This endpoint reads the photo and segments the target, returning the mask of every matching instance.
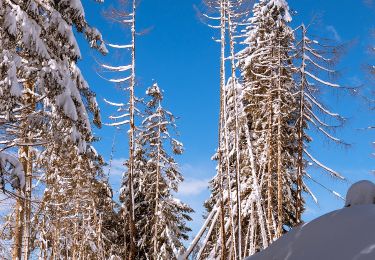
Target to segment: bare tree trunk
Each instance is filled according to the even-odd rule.
[[[154,213],[155,219],[154,236],[153,240],[154,244],[154,253],[153,251],[154,258],[152,259],[158,259],[157,255],[158,255],[158,233],[159,219],[158,221],[159,212],[158,214],[159,208],[159,195],[160,169],[160,154],[161,136],[161,129],[160,124],[162,123],[161,120],[161,116],[159,113],[158,122],[158,130],[157,143],[158,141],[157,148],[157,153],[156,180],[156,184],[155,205],[155,215]],[[160,99],[159,101],[159,108],[160,106]],[[160,111],[157,112],[160,113]]]
[[[16,207],[15,212],[16,212],[15,216],[16,220],[13,237],[14,237],[14,242],[12,252],[12,259],[17,260],[21,260],[22,252],[22,247],[23,227],[23,222],[24,212],[23,203],[22,194],[19,190],[16,203]]]
[[[227,1],[227,14],[229,34],[230,47],[231,61],[231,70],[232,84],[232,88],[234,92],[234,97],[235,129],[234,127],[235,135],[235,143],[236,165],[236,181],[237,209],[237,222],[238,236],[237,240],[238,244],[238,256],[241,257],[242,253],[242,232],[241,209],[241,192],[240,187],[241,183],[240,176],[239,140],[239,128],[237,96],[236,76],[235,69],[236,71],[235,62],[235,55],[233,34],[234,28],[232,21],[232,18],[230,12],[229,1]]]
[[[303,23],[301,27],[302,29],[302,46],[303,52],[301,68],[302,73],[301,74],[300,98],[300,111],[299,115],[298,136],[298,149],[297,172],[297,187],[296,210],[296,218],[297,224],[301,223],[302,201],[302,181],[304,164],[303,159],[303,147],[304,145],[303,140],[304,136],[303,135],[304,109],[304,101],[305,79],[305,73],[304,73],[306,65],[304,52],[305,48],[305,43],[306,29]]]
[[[136,237],[136,231],[134,211],[134,196],[133,185],[134,167],[135,131],[135,122],[134,118],[135,106],[135,98],[134,94],[135,82],[135,40],[136,32],[135,28],[136,8],[136,2],[137,1],[133,0],[133,5],[132,7],[133,11],[132,15],[133,17],[131,30],[132,38],[132,71],[130,87],[130,106],[129,110],[130,118],[129,144],[129,175],[128,180],[129,196],[129,210],[130,208],[129,217],[130,245],[129,260],[135,259],[136,253],[136,247],[135,243]]]
[[[20,160],[23,166],[25,177],[25,186],[23,189],[23,195],[19,189],[18,196],[16,203],[16,225],[14,234],[13,259],[21,259],[22,255],[25,260],[29,258],[31,225],[30,221],[31,213],[31,203],[32,181],[32,152],[29,146],[26,145],[19,148]],[[24,119],[35,110],[35,100],[33,94],[34,85],[31,81],[27,81],[24,86],[26,91],[23,97],[23,104],[28,108],[22,111]],[[22,132],[22,138],[26,144],[31,142],[27,122],[23,122],[21,126]]]
[[[30,222],[31,214],[31,203],[32,181],[32,165],[33,167],[32,158],[32,152],[29,147],[25,147],[24,149],[24,153],[26,156],[25,164],[26,168],[25,175],[25,186],[24,215],[24,221],[23,244],[23,250],[24,260],[25,260],[29,259],[30,251],[30,246],[31,224],[31,220]]]
[[[33,160],[32,155],[33,157],[30,147],[25,147],[24,155],[26,156],[24,169],[25,171],[25,198],[24,202],[25,212],[25,217],[24,230],[23,237],[24,235],[23,244],[24,242],[23,248],[24,260],[28,260],[30,253],[30,246],[31,224],[30,220],[31,216],[31,206],[32,184]],[[34,90],[34,83],[30,81],[26,82],[26,87],[29,91],[25,95],[25,103],[30,106],[28,113],[29,115],[35,111],[35,98],[33,94]],[[33,142],[28,138],[26,139],[27,143]]]
[[[283,179],[282,172],[282,155],[281,126],[282,122],[281,115],[282,117],[281,108],[281,102],[282,104],[281,95],[281,52],[280,39],[279,42],[278,50],[279,64],[279,68],[277,98],[277,198],[278,214],[277,233],[277,237],[280,237],[282,235],[283,221],[283,200],[282,195],[283,197],[282,177]]]
[[[223,105],[222,118],[223,122],[222,125],[224,129],[222,129],[224,136],[224,157],[226,166],[228,182],[227,187],[228,185],[228,189],[229,211],[230,209],[229,215],[230,219],[232,243],[234,258],[237,259],[237,249],[235,232],[234,211],[233,202],[231,194],[232,184],[232,178],[230,170],[229,145],[228,135],[227,114],[227,108],[226,104],[227,100],[227,94],[225,88],[224,90],[225,84],[225,75],[223,72],[223,78],[224,80],[221,85],[222,89],[222,99]],[[225,41],[226,19],[226,0],[221,0],[220,4],[221,16],[221,57],[222,69],[225,73]]]
[[[272,147],[271,143],[272,137],[272,96],[270,96],[269,104],[269,108],[268,127],[269,127],[268,132],[267,141],[268,145],[267,158],[268,164],[267,169],[268,167],[267,176],[267,219],[268,229],[270,236],[270,241],[274,240],[273,239],[274,233],[275,230],[272,229],[273,213],[273,190],[272,177],[273,173],[272,160]]]
[[[221,253],[222,259],[226,259],[227,252],[226,243],[227,239],[225,229],[225,206],[223,190],[224,190],[223,164],[223,158],[222,154],[224,150],[222,146],[223,141],[222,138],[222,132],[224,125],[223,126],[224,110],[224,102],[226,102],[224,98],[225,78],[225,21],[225,11],[223,1],[225,0],[221,0],[220,4],[221,26],[221,45],[220,68],[220,102],[219,125],[219,166],[218,168],[220,176],[220,202],[221,214],[220,212],[221,218]]]
[[[253,152],[253,147],[250,132],[248,125],[246,121],[245,128],[246,135],[247,141],[247,148],[250,160],[251,168],[251,173],[253,184],[253,188],[254,188],[253,192],[255,193],[255,203],[257,210],[257,215],[260,228],[262,241],[262,245],[263,249],[268,247],[268,242],[266,228],[265,223],[266,223],[264,218],[265,218],[261,199],[262,201],[261,191],[257,175],[256,174],[256,167],[255,160]]]

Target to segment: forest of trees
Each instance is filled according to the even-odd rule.
[[[178,139],[177,118],[165,108],[164,91],[157,83],[144,87],[138,87],[136,65],[138,54],[137,44],[140,33],[137,23],[139,0],[120,0],[104,13],[109,23],[116,23],[128,32],[131,41],[113,44],[104,40],[102,34],[88,23],[81,0],[42,1],[38,0],[0,0],[0,207],[8,207],[0,223],[0,259],[230,259],[242,259],[265,248],[292,228],[301,224],[307,196],[317,200],[307,181],[320,183],[309,171],[312,164],[336,180],[345,180],[344,176],[329,167],[327,158],[319,158],[310,151],[311,131],[322,140],[345,146],[346,142],[335,135],[335,130],[347,121],[319,95],[320,91],[343,93],[354,89],[336,83],[336,65],[343,50],[341,46],[326,39],[319,39],[312,33],[310,24],[292,25],[293,14],[286,0],[204,0],[204,9],[197,14],[203,22],[219,34],[220,84],[216,89],[220,99],[217,124],[211,130],[218,133],[216,153],[211,157],[217,163],[216,172],[209,185],[211,195],[205,202],[205,221],[198,233],[192,236],[189,226],[194,210],[176,197],[180,183],[185,180],[177,159],[185,150]],[[77,38],[80,34],[94,51],[115,60],[114,51],[122,53],[127,62],[123,64],[99,62],[98,74],[112,87],[120,87],[124,103],[104,100],[112,109],[112,115],[104,120],[106,127],[126,130],[127,135],[117,136],[129,144],[118,198],[104,171],[107,163],[94,147],[98,139],[93,128],[102,128],[102,118],[95,94],[90,88],[77,64],[82,57]],[[335,190],[321,184],[333,196],[340,196]],[[371,95],[369,111],[373,109],[374,90]],[[370,65],[370,74],[375,75],[375,66]]]

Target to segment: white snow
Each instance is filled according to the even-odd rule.
[[[127,81],[131,79],[131,76],[129,76],[129,77],[117,79],[108,79],[109,82],[118,83],[122,83]]]
[[[353,184],[349,189],[347,193],[346,198],[345,207],[350,207],[356,205],[362,205],[375,204],[375,184],[370,181],[364,180],[358,182]],[[375,240],[374,243],[375,245]]]
[[[371,260],[375,259],[375,231],[374,227],[375,211],[374,199],[375,191],[375,184],[369,181],[361,181],[352,185],[348,192],[346,205],[351,205],[340,210],[333,211],[299,227],[295,228],[273,243],[266,249],[250,257],[246,258],[246,260],[313,260],[332,260],[336,259],[343,260]]]
[[[11,172],[10,172],[12,179],[12,186],[15,188],[23,188],[25,184],[25,180],[23,168],[22,164],[20,162],[16,156],[5,152],[0,152],[0,166],[3,168],[7,167],[8,162],[11,166]],[[4,171],[4,168],[0,170]],[[17,177],[17,179],[13,178]]]
[[[124,45],[110,44],[108,43],[107,45],[110,47],[120,49],[128,48],[132,48],[134,46],[130,44],[131,45]]]

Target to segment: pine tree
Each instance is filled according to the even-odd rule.
[[[251,25],[248,32],[249,37],[245,41],[249,46],[240,54],[243,58],[243,67],[245,109],[249,122],[249,126],[252,131],[257,161],[257,172],[268,175],[267,182],[267,220],[268,226],[272,228],[271,223],[276,222],[275,230],[269,231],[271,241],[274,236],[279,237],[282,233],[283,224],[289,225],[294,223],[287,223],[287,217],[284,213],[284,209],[288,210],[288,205],[294,205],[288,199],[293,191],[289,190],[291,182],[293,159],[295,152],[294,142],[291,138],[295,135],[292,125],[294,121],[295,101],[293,94],[293,87],[292,62],[290,54],[294,38],[292,30],[288,25],[290,21],[289,9],[285,1],[260,1],[254,8],[254,16],[250,21]],[[276,196],[277,200],[273,201]]]
[[[247,2],[225,0],[227,1],[207,1],[207,5],[212,9],[220,11],[220,17],[215,17],[204,15],[202,16],[215,21],[220,21],[220,26],[209,26],[215,28],[220,28],[221,54],[221,68],[220,72],[221,80],[221,98],[219,132],[219,148],[217,153],[213,158],[218,161],[217,174],[213,179],[211,183],[212,196],[205,204],[208,213],[206,222],[189,249],[188,253],[192,251],[200,238],[204,235],[204,239],[197,254],[197,258],[237,258],[243,256],[243,229],[245,220],[242,210],[244,201],[244,192],[243,177],[248,174],[251,167],[248,163],[253,156],[251,144],[246,145],[246,119],[243,114],[242,97],[242,87],[237,78],[237,58],[235,54],[236,39],[240,37],[236,31],[241,31],[240,27],[246,24],[243,20],[249,12]],[[226,83],[226,60],[230,62],[230,77]],[[230,57],[225,57],[228,50]]]
[[[40,255],[41,259],[58,258],[75,259],[80,258],[101,259],[105,259],[104,242],[102,228],[103,212],[99,211],[97,203],[98,195],[98,190],[95,189],[96,178],[100,167],[100,162],[95,161],[93,150],[88,151],[84,154],[80,155],[77,148],[67,142],[63,145],[57,143],[51,155],[45,158],[55,158],[50,162],[50,166],[46,170],[46,184],[47,188],[43,195],[43,199],[39,210],[43,213],[38,221],[37,241]]]
[[[335,88],[337,85],[322,79],[319,70],[334,75],[334,70],[329,70],[321,63],[310,64],[302,59],[314,54],[326,64],[333,62],[332,58],[323,55],[337,54],[336,48],[329,48],[322,52],[313,48],[304,50],[312,52],[301,54],[301,41],[295,39],[295,31],[290,27],[291,17],[287,2],[283,0],[261,0],[253,6],[253,17],[247,20],[247,10],[241,6],[242,2],[227,1],[208,1],[209,6],[221,12],[220,17],[202,16],[215,21],[220,21],[221,26],[209,26],[221,29],[221,100],[218,153],[213,157],[218,161],[217,174],[211,182],[212,195],[205,205],[208,213],[205,223],[189,248],[186,255],[190,254],[203,238],[196,258],[210,258],[235,259],[252,254],[262,249],[292,227],[300,223],[304,207],[303,191],[313,195],[304,180],[312,177],[305,171],[309,161],[321,167],[335,177],[342,178],[339,174],[324,165],[312,157],[308,151],[309,136],[308,131],[316,122],[316,115],[320,109],[332,116],[333,120],[342,121],[341,117],[328,111],[314,95],[316,104],[311,104],[305,95],[307,82],[301,83],[301,78],[306,77],[315,81],[316,86],[321,85]],[[343,143],[328,132],[334,128],[320,119],[318,130],[331,140]],[[245,49],[235,54],[236,39],[244,37]],[[226,61],[230,62],[230,76],[225,86]],[[242,79],[237,78],[237,63],[240,67]],[[339,195],[325,186],[332,194]],[[224,54],[229,50],[229,58]],[[309,72],[311,65],[316,67]],[[237,35],[238,29],[243,35]]]
[[[138,152],[139,156],[136,161],[136,172],[139,177],[137,179],[135,193],[136,217],[137,221],[136,224],[139,235],[140,253],[137,259],[177,259],[184,251],[183,241],[188,239],[187,233],[191,230],[187,227],[186,222],[191,220],[189,215],[193,210],[187,205],[175,198],[173,193],[178,191],[178,185],[184,180],[179,170],[178,165],[170,152],[176,155],[180,155],[183,151],[182,144],[171,136],[176,129],[175,118],[171,113],[162,107],[163,93],[156,83],[147,90],[146,94],[150,97],[146,105],[146,116],[142,124],[142,128],[137,136]]]
[[[0,113],[5,120],[6,129],[3,133],[3,149],[8,149],[18,150],[25,175],[26,186],[23,190],[19,190],[17,198],[15,231],[14,236],[13,257],[20,259],[22,253],[27,260],[30,254],[30,226],[32,182],[34,158],[37,149],[44,149],[46,143],[52,141],[45,138],[45,133],[50,129],[49,122],[67,118],[75,138],[73,142],[78,142],[81,149],[86,147],[85,142],[90,141],[91,129],[85,104],[86,100],[89,108],[95,115],[95,121],[99,123],[99,114],[94,95],[90,91],[75,63],[80,57],[80,52],[73,31],[73,26],[80,32],[84,33],[91,46],[105,53],[106,50],[102,42],[100,33],[94,28],[90,27],[85,20],[83,9],[80,1],[69,2],[63,1],[47,3],[38,1],[23,1],[19,2],[1,1],[0,6],[1,17],[0,22],[1,49],[0,82],[2,94],[0,104]],[[65,133],[57,134],[55,137],[65,138]]]

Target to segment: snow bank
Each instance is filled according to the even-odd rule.
[[[375,184],[368,181],[362,181],[353,185],[348,191],[346,204],[350,206],[330,213],[329,213],[299,227],[297,227],[276,241],[265,250],[245,259],[247,260],[332,260],[375,260],[375,207],[373,199],[375,192]]]

